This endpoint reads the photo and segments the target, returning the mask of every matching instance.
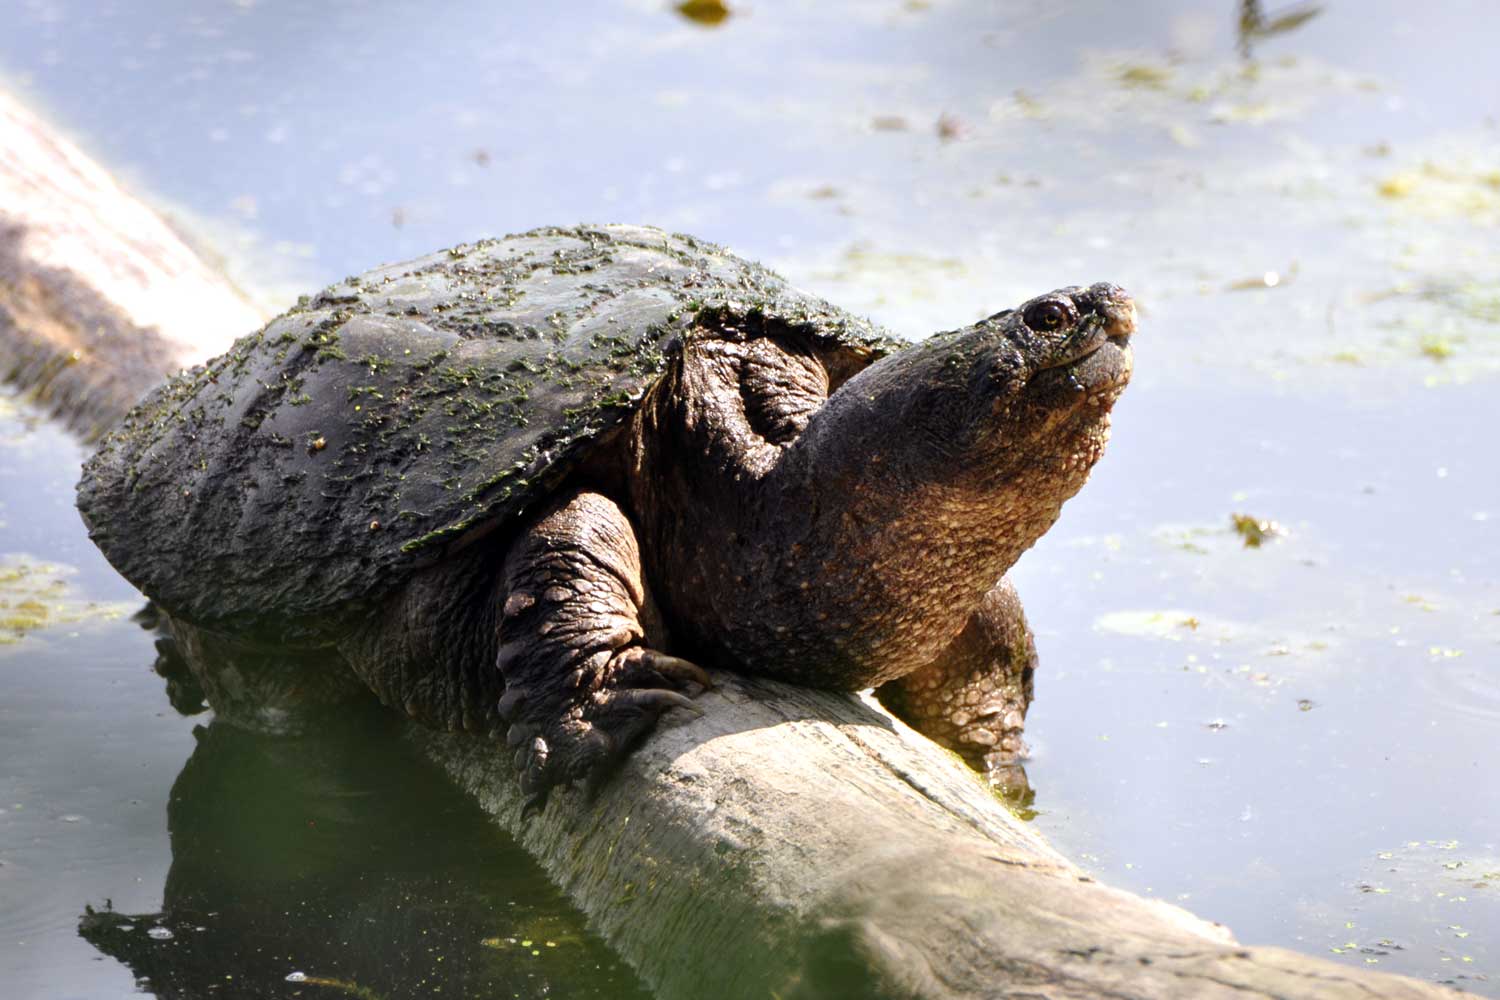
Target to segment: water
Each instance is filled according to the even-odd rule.
[[[149,993],[165,996],[282,996],[291,973],[364,996],[644,996],[633,974],[592,934],[529,857],[442,778],[405,750],[388,718],[347,718],[313,736],[295,739],[259,737],[171,710],[154,665],[153,637],[129,618],[141,601],[91,549],[69,501],[82,450],[57,430],[31,420],[6,396],[0,398],[0,463],[7,485],[0,514],[0,546],[13,557],[0,567],[0,678],[0,968],[8,997],[99,998]],[[29,600],[46,608],[54,620],[34,631],[19,631],[11,612]]]
[[[652,1],[505,9],[459,2],[441,16],[384,3],[26,3],[17,4],[0,39],[0,67],[16,90],[222,252],[231,271],[273,308],[341,275],[479,236],[580,219],[654,222],[721,241],[910,336],[959,325],[1057,284],[1113,279],[1136,292],[1143,312],[1135,383],[1119,406],[1110,453],[1054,530],[1015,569],[1044,660],[1029,729],[1040,826],[1055,843],[1111,883],[1181,902],[1241,937],[1499,994],[1500,788],[1490,771],[1500,727],[1500,474],[1494,437],[1500,352],[1500,141],[1491,7],[1481,3],[1326,2],[1311,20],[1238,51],[1235,3],[820,4],[812,11],[756,5],[708,28]],[[295,837],[211,835],[262,878],[195,884],[165,807],[177,774],[205,770],[247,796],[201,800],[352,809],[345,831],[434,810],[416,776],[364,812],[373,778],[351,765],[348,747],[381,746],[377,723],[295,756],[322,765],[288,769],[284,747],[201,738],[166,706],[147,635],[124,616],[134,596],[93,554],[68,507],[77,453],[56,431],[6,415],[1,551],[69,567],[55,624],[0,652],[0,974],[23,998],[128,994],[145,954],[119,943],[117,918],[92,917],[93,948],[76,932],[85,903],[128,916],[138,944],[168,898],[189,913],[206,892],[224,923],[168,927],[179,950],[197,934],[236,934],[279,905],[282,939],[344,940],[315,909],[332,900],[402,934],[401,893],[450,907],[417,921],[454,926],[442,964],[393,970],[367,948],[312,950],[327,969],[292,967],[284,942],[244,952],[234,975],[320,975],[377,989],[452,962],[447,995],[497,982],[536,996],[534,972],[558,995],[618,994],[629,981],[561,906],[541,918],[574,928],[576,957],[551,964],[524,923],[478,929],[475,917],[552,899],[520,856],[514,872],[460,887],[464,869],[374,835],[335,864]],[[466,851],[497,849],[481,822],[451,800],[439,808],[468,820],[424,826],[416,839]],[[1229,524],[1236,512],[1280,526],[1263,547],[1247,549]],[[414,881],[361,888],[359,852]]]

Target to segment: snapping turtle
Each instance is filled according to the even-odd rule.
[[[1134,307],[1112,284],[1059,289],[965,328],[907,345],[714,245],[640,226],[537,230],[376,269],[307,299],[214,361],[182,373],[144,399],[86,465],[77,500],[92,537],[119,570],[165,610],[219,711],[255,685],[289,702],[365,689],[427,723],[506,737],[531,806],[541,806],[555,784],[597,779],[668,711],[711,682],[699,664],[761,673],[809,685],[855,690],[879,685],[882,700],[940,741],[992,765],[1018,752],[1036,652],[1018,600],[1002,574],[1052,523],[1103,451],[1111,407],[1129,379]]]

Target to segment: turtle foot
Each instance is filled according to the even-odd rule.
[[[1017,783],[1011,771],[1028,753],[1023,737],[1026,714],[1033,696],[1033,677],[1037,660],[1035,646],[1016,593],[1004,579],[988,592],[952,644],[930,663],[879,688],[876,695],[885,707],[928,737],[954,751],[999,787]]]
[[[1029,781],[1024,765],[1024,756],[1001,751],[985,755],[977,767],[991,788],[1010,808],[1024,819],[1028,820],[1035,817],[1035,792]]]
[[[515,749],[514,761],[524,795],[523,818],[543,810],[552,789],[582,781],[590,797],[635,746],[654,729],[663,713],[680,708],[701,716],[703,712],[689,697],[713,686],[710,677],[696,664],[649,649],[632,647],[613,654],[593,678],[577,678],[585,683],[549,698],[539,692],[511,690],[500,702],[500,711],[511,723],[506,742]]]
[[[669,709],[694,708],[689,696],[713,686],[710,678],[698,665],[660,650],[669,643],[643,574],[633,526],[618,505],[604,495],[581,490],[541,515],[515,542],[506,556],[497,663],[506,688],[498,704],[499,715],[511,726],[506,740],[513,749],[528,814],[543,809],[552,788],[580,781],[592,792]]]

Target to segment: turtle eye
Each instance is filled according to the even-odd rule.
[[[1024,312],[1023,319],[1027,326],[1036,331],[1045,332],[1055,331],[1070,323],[1073,319],[1072,310],[1064,303],[1054,299],[1035,303]]]

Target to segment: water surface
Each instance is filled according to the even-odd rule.
[[[957,326],[1058,284],[1114,280],[1136,292],[1143,312],[1135,382],[1118,408],[1111,452],[1053,531],[1015,569],[1044,659],[1030,729],[1038,825],[1107,881],[1184,904],[1253,943],[1281,945],[1494,994],[1500,915],[1500,785],[1491,776],[1500,727],[1500,463],[1495,462],[1500,364],[1500,157],[1493,11],[1483,2],[1329,2],[1285,32],[1238,38],[1239,4],[833,3],[806,10],[759,4],[708,27],[653,1],[504,9],[469,1],[433,14],[380,2],[92,3],[28,0],[0,38],[0,67],[17,90],[224,255],[229,270],[271,306],[350,272],[480,236],[575,220],[651,222],[718,240],[911,337]],[[26,997],[128,994],[142,959],[102,935],[119,921],[94,917],[95,948],[76,934],[85,903],[133,916],[159,914],[195,865],[168,836],[168,791],[210,744],[166,705],[146,634],[123,615],[133,596],[90,549],[68,506],[78,452],[49,427],[23,428],[8,415],[0,551],[73,568],[57,619],[0,653],[0,974]],[[260,856],[235,837],[222,848],[266,873],[264,894],[241,880],[206,885],[227,920],[252,921],[306,869],[310,895],[399,928],[401,884],[447,887],[413,895],[450,901],[449,996],[533,971],[524,925],[476,923],[547,895],[525,863],[460,888],[461,866],[440,863],[361,895],[354,860],[319,863],[315,843],[271,837]],[[311,808],[369,798],[370,774],[348,769],[348,747],[380,742],[363,728],[297,758],[330,763],[287,771],[286,799]],[[407,778],[344,828],[375,871],[404,870],[413,851],[351,830],[434,808]],[[224,751],[224,802],[275,802],[286,751],[253,742]],[[559,907],[582,958],[546,966],[555,995],[618,994],[628,980]],[[356,948],[317,952],[331,979],[384,986],[407,974]],[[341,941],[324,916],[286,908],[291,936]],[[450,851],[499,850],[470,815]],[[1257,549],[1230,527],[1234,513],[1277,526]],[[513,993],[540,995],[536,980],[508,979]]]

